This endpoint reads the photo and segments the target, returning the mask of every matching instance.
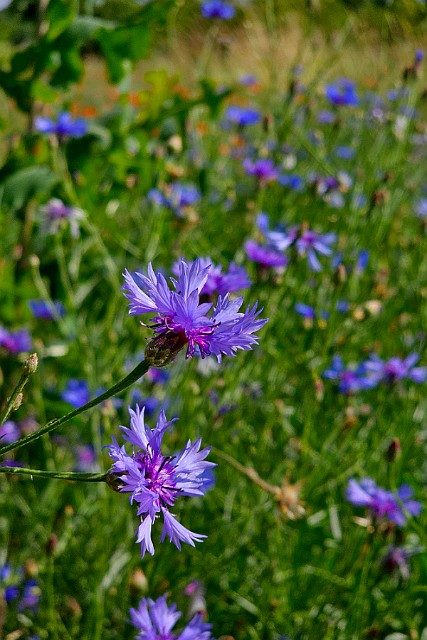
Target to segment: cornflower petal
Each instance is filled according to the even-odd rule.
[[[192,546],[195,546],[194,542],[201,542],[203,538],[207,537],[206,535],[198,534],[191,531],[182,525],[177,521],[175,516],[166,509],[162,509],[164,520],[164,524],[161,539],[162,542],[167,536],[175,545],[180,551],[181,547],[181,541]]]

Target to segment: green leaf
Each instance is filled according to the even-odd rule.
[[[126,74],[129,67],[129,63],[133,64],[148,54],[150,50],[152,35],[152,29],[149,22],[137,24],[126,27],[117,28],[111,31],[102,28],[98,35],[98,40],[106,60],[110,81],[116,84],[120,82]]]
[[[35,80],[31,85],[31,97],[42,102],[46,103],[50,103],[55,101],[59,94],[52,88],[45,84],[39,80]]]
[[[46,35],[46,39],[53,41],[70,25],[77,15],[77,4],[75,0],[71,1],[54,0],[50,0],[46,11],[45,18],[49,25]]]
[[[3,184],[3,204],[8,207],[16,209],[20,208],[33,197],[37,194],[48,192],[59,179],[57,175],[46,165],[39,165],[23,169],[17,172],[5,180]]]

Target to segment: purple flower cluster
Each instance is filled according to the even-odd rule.
[[[369,478],[363,478],[359,482],[352,478],[350,478],[346,491],[346,497],[349,502],[355,506],[364,507],[370,510],[371,515],[374,520],[384,519],[395,524],[400,527],[404,527],[409,516],[418,516],[422,509],[422,503],[412,499],[413,491],[407,483],[403,485],[395,492],[389,491],[383,488],[377,486],[374,480]]]
[[[84,136],[88,130],[88,123],[82,118],[73,118],[69,112],[61,112],[58,115],[56,120],[48,117],[37,117],[35,120],[35,127],[38,132],[44,134],[53,134],[63,140],[70,137],[78,138]]]
[[[0,352],[2,347],[4,349],[11,355],[15,355],[20,353],[27,352],[31,349],[32,341],[28,331],[23,329],[15,331],[9,331],[0,325]]]
[[[108,446],[110,456],[113,460],[112,473],[116,475],[121,482],[120,491],[131,493],[129,502],[138,504],[137,514],[141,520],[137,532],[137,542],[141,544],[141,557],[147,552],[154,555],[154,548],[151,538],[152,525],[162,514],[163,520],[162,542],[166,536],[180,549],[183,542],[192,546],[206,536],[192,532],[179,523],[169,509],[173,507],[177,498],[183,496],[202,496],[211,484],[209,472],[216,464],[204,461],[211,448],[200,449],[201,439],[196,440],[193,444],[189,441],[182,451],[174,456],[164,456],[161,451],[162,440],[165,432],[176,419],[168,422],[162,410],[155,428],[151,430],[144,422],[144,410],[137,407],[135,412],[130,408],[131,424],[130,429],[122,426],[125,440],[132,444],[132,455],[127,454],[124,446],[120,447],[113,437],[113,444]]]
[[[11,565],[7,563],[0,567],[0,592],[3,591],[4,597],[6,603],[15,605],[18,611],[23,612],[36,612],[41,594],[40,589],[36,580],[26,578],[24,570],[21,566],[18,570],[12,569]]]
[[[145,598],[141,600],[137,609],[130,609],[131,620],[133,625],[139,630],[135,640],[213,640],[211,633],[211,629],[212,625],[203,621],[203,614],[197,613],[179,634],[172,631],[181,614],[177,609],[175,604],[168,606],[165,595],[155,601]]]
[[[336,355],[333,358],[331,367],[323,372],[323,377],[338,381],[339,385],[339,391],[343,393],[353,393],[362,390],[371,389],[382,383],[390,385],[406,379],[412,380],[417,383],[423,383],[427,378],[427,367],[423,366],[419,367],[415,366],[419,359],[419,355],[414,352],[404,359],[397,357],[393,357],[384,362],[377,354],[371,354],[370,358],[354,368],[345,368],[342,356]]]
[[[179,264],[179,274],[177,279],[170,278],[175,290],[171,290],[164,276],[159,272],[155,274],[150,263],[148,269],[148,276],[137,273],[144,286],[145,291],[140,288],[129,272],[124,273],[126,283],[123,288],[130,303],[130,314],[135,315],[151,313],[155,315],[150,328],[154,329],[155,336],[147,348],[145,356],[150,355],[152,365],[159,366],[166,364],[187,344],[186,358],[190,358],[198,353],[203,358],[210,355],[215,355],[220,363],[222,355],[235,356],[238,349],[249,350],[257,343],[258,337],[254,335],[268,320],[256,318],[262,310],[257,310],[257,304],[243,312],[238,312],[243,302],[242,296],[231,301],[229,293],[224,296],[220,295],[211,315],[207,315],[212,308],[212,303],[200,303],[200,295],[208,279],[211,266],[203,267],[198,259],[191,263],[181,260]],[[162,354],[169,355],[163,363]]]
[[[199,258],[200,268],[202,269],[209,268],[208,277],[203,287],[200,292],[200,296],[210,297],[214,295],[219,295],[224,296],[228,293],[236,292],[251,286],[251,282],[245,268],[237,265],[235,263],[231,263],[227,272],[223,274],[221,265],[215,265],[209,257]],[[179,276],[180,262],[177,261],[172,268],[172,274]]]

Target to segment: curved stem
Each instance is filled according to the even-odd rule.
[[[60,418],[56,418],[37,431],[26,436],[15,442],[0,448],[0,455],[24,446],[59,427],[82,413],[119,393],[127,388],[145,374],[148,370],[150,366],[145,359],[136,366],[134,370],[119,382],[103,393],[84,405],[68,413]]]
[[[110,472],[98,473],[94,473],[86,472],[88,473],[66,472],[53,472],[42,470],[30,469],[18,467],[0,467],[0,473],[5,473],[13,475],[28,475],[32,477],[37,477],[47,479],[59,479],[71,481],[86,482],[105,482]]]
[[[32,354],[24,363],[22,373],[20,378],[10,397],[8,399],[4,408],[0,413],[0,426],[5,422],[12,411],[17,407],[16,402],[20,404],[19,397],[23,390],[29,379],[36,371],[38,362],[37,354]]]

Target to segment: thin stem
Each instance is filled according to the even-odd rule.
[[[136,366],[134,370],[124,378],[105,392],[95,398],[84,405],[68,413],[60,418],[56,418],[37,431],[24,437],[17,441],[0,448],[0,455],[1,455],[25,445],[56,429],[80,414],[108,399],[124,390],[141,377],[148,371],[150,365],[144,360]]]
[[[14,409],[19,396],[22,392],[31,375],[36,372],[38,361],[37,354],[32,354],[24,363],[22,373],[19,381],[6,403],[6,405],[0,413],[0,427],[5,422],[10,414]]]
[[[212,453],[222,458],[242,474],[244,475],[264,490],[277,498],[280,494],[280,488],[272,485],[263,480],[258,474],[254,468],[250,467],[246,467],[240,463],[231,456],[220,450],[215,447],[212,447]]]
[[[66,472],[54,472],[43,470],[32,469],[17,467],[0,467],[0,473],[4,473],[14,475],[28,475],[32,477],[37,477],[47,479],[58,479],[70,481],[85,482],[105,482],[109,472],[101,473],[94,473],[86,472],[88,473]]]

